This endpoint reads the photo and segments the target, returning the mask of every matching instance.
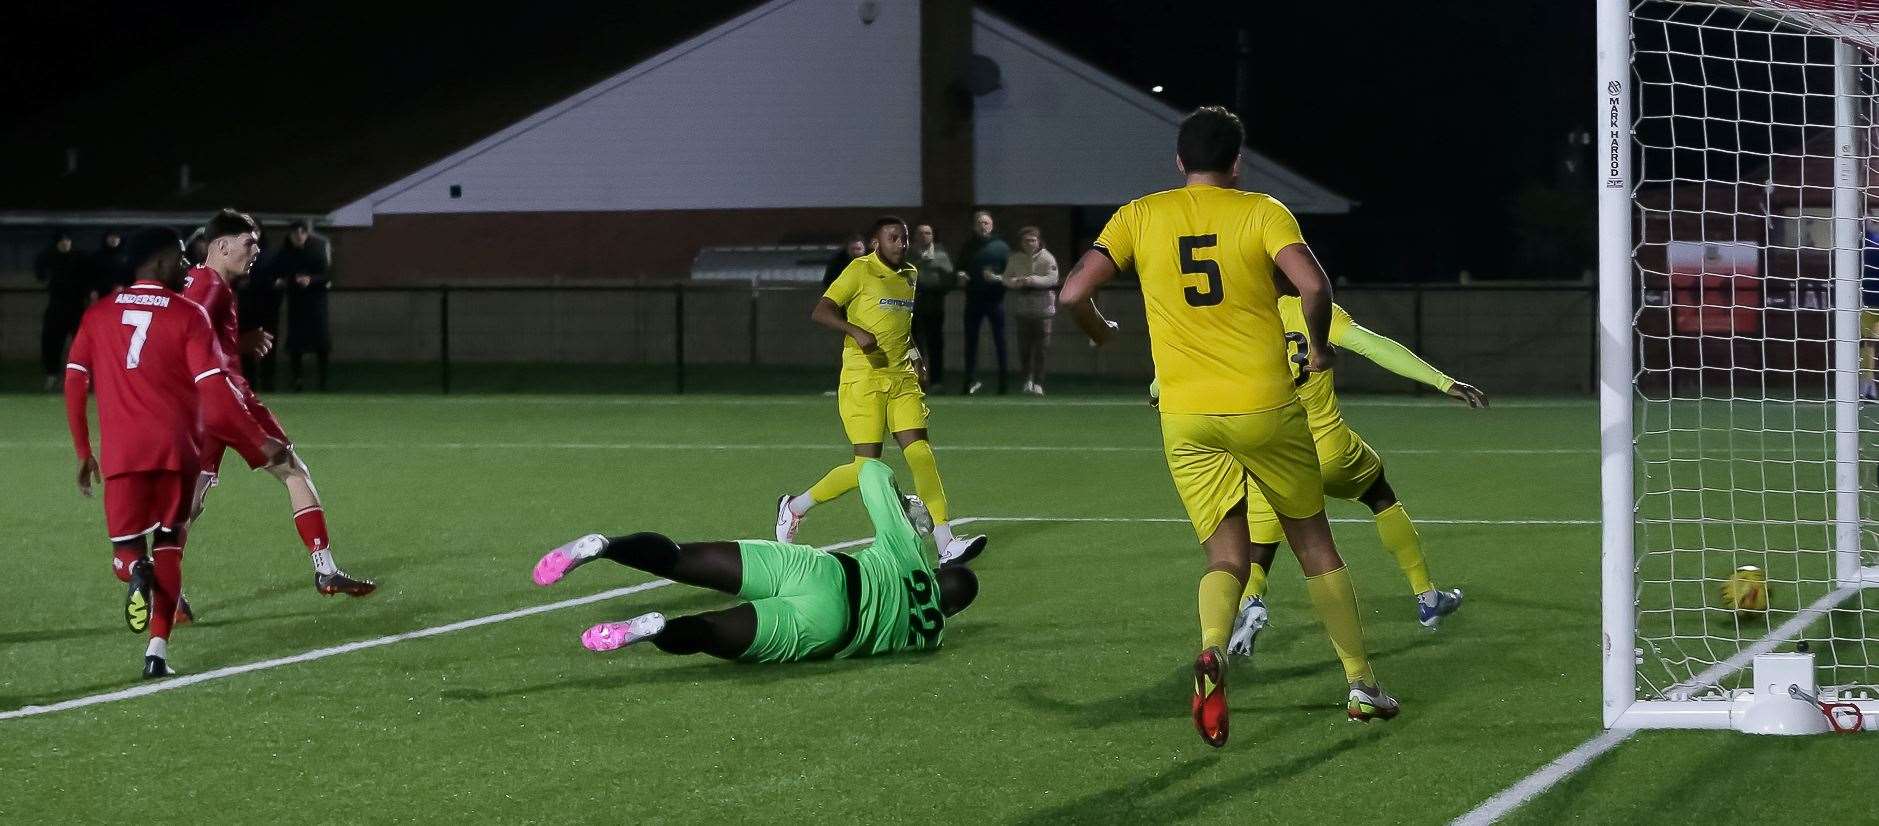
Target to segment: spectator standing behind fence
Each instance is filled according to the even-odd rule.
[[[41,353],[46,389],[51,392],[60,389],[65,367],[66,341],[75,333],[87,305],[98,296],[92,263],[73,248],[73,240],[69,234],[61,232],[55,236],[53,243],[36,257],[34,269],[35,278],[46,285],[48,300],[42,320]]]
[[[843,245],[830,260],[821,283],[826,290],[850,263],[868,252],[866,239],[858,233],[850,235]]]
[[[92,276],[97,294],[102,295],[120,287],[129,285],[131,278],[126,252],[123,247],[121,234],[114,230],[107,230],[102,237],[99,249],[91,257]]]
[[[265,236],[261,234],[261,249],[257,254],[257,262],[249,274],[242,277],[236,289],[237,301],[237,316],[242,327],[241,334],[250,340],[264,335],[271,342],[280,339],[281,306],[282,294],[292,273],[281,270],[279,264],[284,260],[280,250],[267,248]],[[270,347],[260,358],[255,356],[256,348],[244,347],[240,355],[243,374],[255,389],[270,392],[274,391],[278,352]]]
[[[927,367],[929,384],[937,390],[943,382],[945,304],[947,295],[952,289],[965,283],[964,277],[957,273],[952,258],[944,247],[937,244],[933,228],[928,224],[919,224],[914,231],[913,247],[908,257],[918,270],[916,296],[913,317],[913,343],[923,357]]]
[[[199,226],[187,238],[185,252],[185,256],[190,266],[201,266],[206,259],[207,249],[206,230]]]
[[[327,387],[330,340],[328,309],[331,258],[330,245],[326,238],[312,233],[310,223],[302,218],[291,225],[286,242],[276,255],[282,259],[276,266],[276,271],[284,275],[288,324],[286,346],[289,353],[292,389],[296,392],[303,390],[303,358],[310,352],[316,357],[317,388],[323,392]]]
[[[1056,288],[1059,282],[1059,269],[1055,258],[1043,245],[1039,228],[1027,226],[1019,231],[1020,249],[1009,256],[1003,276],[1004,287],[1016,293],[1011,299],[1011,315],[1015,324],[1023,381],[1021,393],[1044,396],[1042,384],[1056,303]]]
[[[995,224],[990,213],[982,210],[974,213],[974,236],[962,249],[958,261],[965,284],[965,375],[964,392],[969,395],[977,393],[983,386],[976,378],[976,371],[979,331],[984,324],[989,323],[998,370],[996,387],[999,394],[1007,393],[1008,358],[1005,331],[1004,300],[1005,288],[1002,278],[1010,252],[1008,243],[994,234]]]
[[[868,240],[859,233],[852,233],[830,259],[821,282],[825,291],[834,282],[850,263],[868,253]],[[831,396],[836,395],[836,390],[824,391],[824,395]]]

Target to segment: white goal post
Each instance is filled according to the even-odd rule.
[[[1603,650],[1603,722],[1607,728],[1733,728],[1766,731],[1755,703],[1812,706],[1783,696],[1789,684],[1859,706],[1868,729],[1879,728],[1879,443],[1879,405],[1862,406],[1863,370],[1862,303],[1879,304],[1879,132],[1878,3],[1870,0],[1598,0],[1597,75]],[[1741,566],[1756,566],[1766,578],[1766,610],[1734,610],[1720,588]],[[1868,266],[1873,295],[1861,292]]]

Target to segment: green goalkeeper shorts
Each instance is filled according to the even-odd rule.
[[[774,663],[833,656],[844,641],[848,614],[846,583],[841,565],[834,556],[808,546],[760,540],[739,541],[743,575],[738,596],[754,607],[757,618],[755,639],[740,657],[744,661]]]

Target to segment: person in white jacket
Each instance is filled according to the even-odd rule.
[[[1060,278],[1058,265],[1054,257],[1043,245],[1040,230],[1033,225],[1019,230],[1020,248],[1009,256],[1003,276],[1004,285],[1013,293],[1009,313],[1015,322],[1023,383],[1021,393],[1043,396],[1042,382],[1056,304],[1056,289]]]

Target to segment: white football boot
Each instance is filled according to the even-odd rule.
[[[1229,654],[1245,657],[1249,657],[1253,654],[1257,637],[1270,620],[1268,610],[1259,596],[1252,596],[1244,599],[1235,618],[1227,650]]]
[[[777,515],[775,529],[775,535],[778,542],[787,543],[793,543],[800,527],[803,517],[794,513],[790,506],[792,495],[784,494],[779,499],[777,507]]]

